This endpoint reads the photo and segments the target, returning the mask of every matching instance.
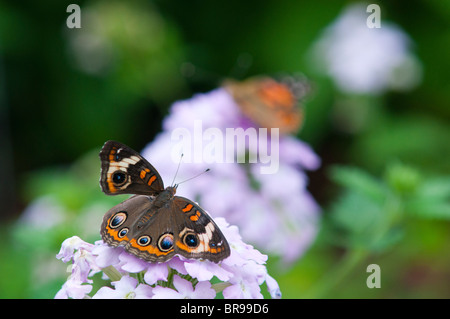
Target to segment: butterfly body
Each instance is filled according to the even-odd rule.
[[[177,254],[181,255],[187,258],[206,259],[217,262],[229,256],[230,250],[228,243],[218,227],[207,213],[197,204],[186,198],[175,195],[177,186],[171,186],[164,189],[162,180],[158,173],[145,159],[132,149],[118,142],[109,141],[103,146],[100,156],[102,163],[102,170],[100,184],[103,191],[108,195],[123,194],[137,194],[110,209],[104,216],[100,232],[103,240],[109,245],[114,247],[121,246],[131,253],[145,260],[153,262],[163,262],[167,261]]]

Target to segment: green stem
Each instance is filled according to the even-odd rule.
[[[173,278],[174,276],[176,271],[168,266],[169,271],[168,275],[167,284],[168,287],[175,289],[175,288],[173,284]]]
[[[304,298],[311,299],[323,298],[344,279],[347,275],[353,271],[358,264],[359,264],[367,257],[368,253],[366,250],[357,249],[349,250],[336,267],[328,272],[307,292],[305,294]]]
[[[137,278],[139,283],[144,284],[145,284],[144,276],[145,272],[143,271],[139,273],[137,273]]]

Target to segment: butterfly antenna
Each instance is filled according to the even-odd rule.
[[[211,170],[209,168],[204,171],[196,175],[181,182],[177,184],[177,186],[183,183],[198,177],[199,176]]]
[[[184,155],[183,152],[180,157],[180,160],[178,164],[177,169],[174,176],[173,180],[171,184],[173,186],[180,167],[182,159]]]

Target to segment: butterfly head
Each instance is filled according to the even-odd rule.
[[[178,184],[175,184],[175,185],[167,187],[165,190],[166,191],[167,191],[172,195],[170,196],[174,196],[176,193],[177,187],[178,189]]]

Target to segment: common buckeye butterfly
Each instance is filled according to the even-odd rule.
[[[269,77],[264,77],[253,77],[241,82],[230,80],[224,82],[223,87],[232,95],[243,114],[260,127],[271,128],[279,128],[280,134],[287,134],[296,133],[299,129],[303,120],[303,110],[297,106],[299,99],[303,98],[309,88],[307,81],[302,79],[297,80],[292,77],[287,77],[285,81],[277,81]]]
[[[106,195],[131,194],[136,194],[112,208],[104,215],[100,233],[104,242],[113,247],[121,246],[130,253],[145,260],[153,262],[163,262],[167,261],[177,254],[187,258],[206,259],[217,263],[230,255],[230,250],[228,242],[218,227],[208,214],[196,203],[184,197],[175,196],[177,185],[164,188],[163,181],[156,169],[138,153],[129,147],[116,141],[106,141],[99,155],[101,162],[101,171],[100,186]]]

